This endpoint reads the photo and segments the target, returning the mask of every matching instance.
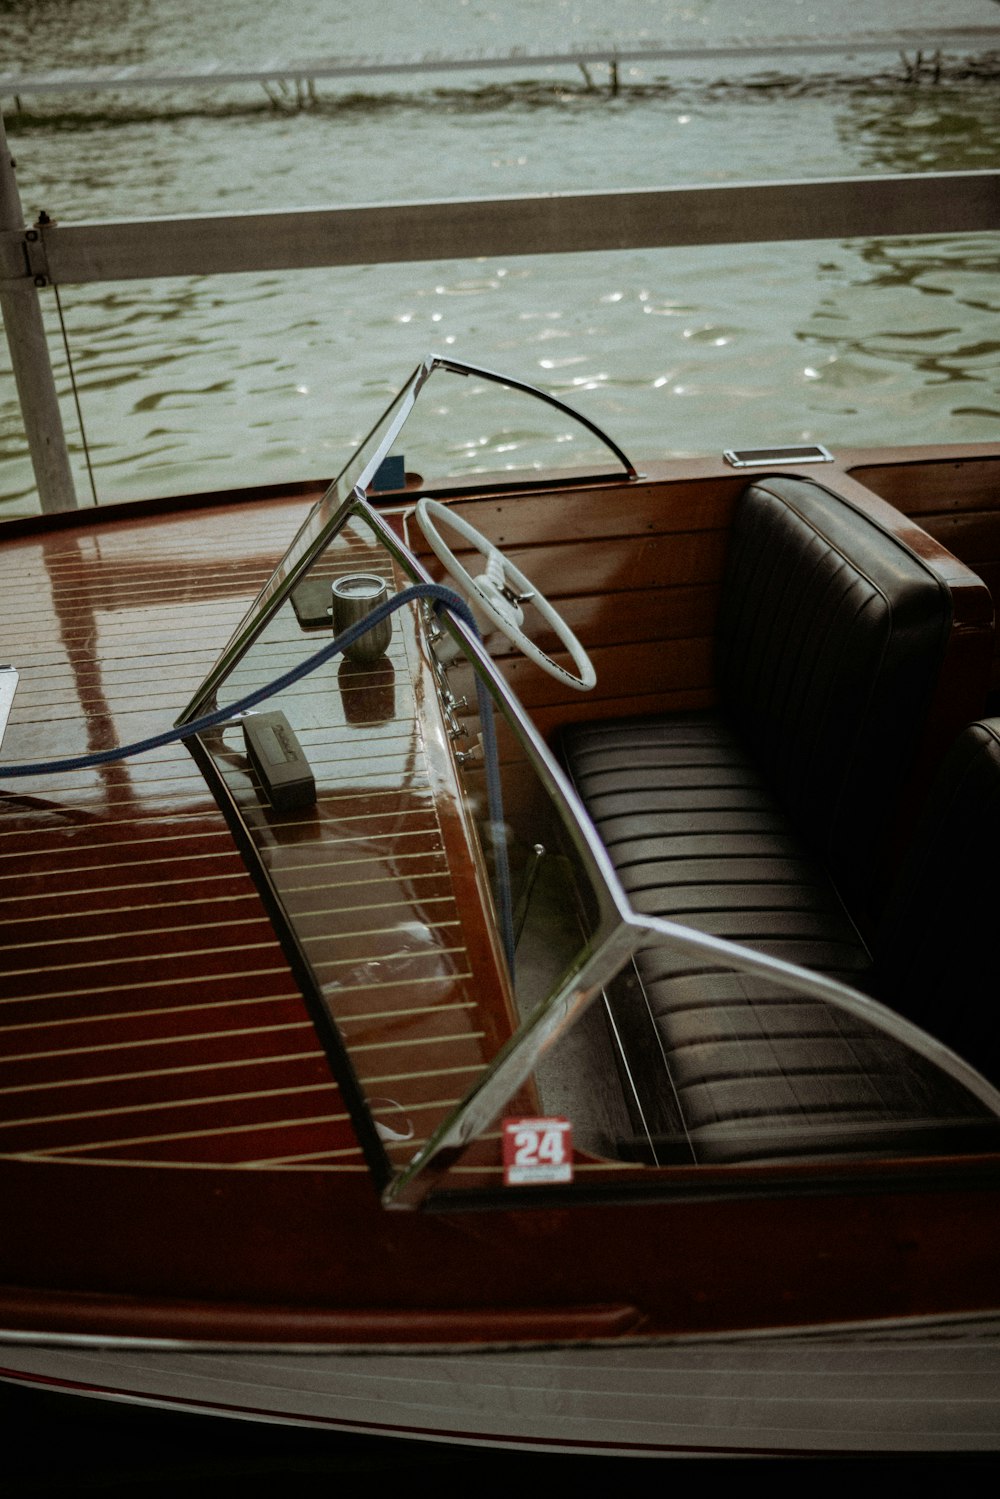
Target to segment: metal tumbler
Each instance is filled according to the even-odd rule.
[[[385,579],[373,574],[354,574],[337,578],[332,585],[332,612],[333,634],[337,636],[370,613],[375,607],[389,597],[389,586]],[[387,617],[360,636],[343,654],[356,663],[370,664],[381,658],[388,648],[392,633],[391,619]]]

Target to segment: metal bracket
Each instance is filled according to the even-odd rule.
[[[22,284],[28,279],[38,287],[49,286],[50,276],[43,227],[37,226],[26,229],[21,228],[0,231],[0,284]]]
[[[26,257],[28,265],[28,272],[37,287],[50,285],[50,274],[43,229],[41,219],[38,225],[25,230]],[[43,215],[44,223],[50,222],[47,215]]]

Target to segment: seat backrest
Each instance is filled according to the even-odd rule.
[[[1000,717],[973,723],[957,740],[937,775],[891,896],[874,945],[876,993],[891,1007],[944,1042],[1000,1087],[1000,945],[997,940],[1000,851]]]
[[[717,638],[717,674],[724,708],[802,836],[827,863],[852,911],[865,913],[885,878],[889,841],[900,796],[920,747],[952,624],[952,594],[939,575],[886,526],[817,483],[794,477],[769,477],[751,484],[738,503],[730,545]]]

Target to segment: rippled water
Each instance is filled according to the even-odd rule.
[[[1000,404],[996,236],[962,236],[456,261],[63,288],[62,303],[98,493],[107,500],[331,473],[423,354],[435,349],[545,385],[603,424],[638,458],[774,441],[872,442],[993,438]],[[3,101],[27,214],[44,209],[64,220],[583,189],[994,166],[1000,130],[1000,92],[983,55],[971,67],[961,52],[949,56],[940,82],[907,83],[894,55],[767,64],[753,60],[624,68],[621,95],[590,88],[577,68],[426,76],[406,83],[320,84],[315,107],[295,113],[275,109],[259,87],[39,98]],[[418,8],[386,0],[373,37],[370,7],[302,0],[269,9],[238,0],[198,8],[186,0],[0,0],[5,66],[27,70],[130,62],[173,69],[209,58],[255,66],[270,58],[548,48],[648,38],[674,44],[848,33],[860,12],[846,0],[744,4],[625,0],[612,10],[594,0],[427,0]],[[546,451],[471,387],[463,401],[437,413],[439,437],[454,470],[583,457]],[[10,376],[0,369],[0,503],[30,509],[34,492]],[[993,0],[883,0],[869,26],[999,24]],[[51,291],[43,296],[81,497],[89,494],[56,311]]]

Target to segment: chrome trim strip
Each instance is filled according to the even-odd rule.
[[[11,665],[2,665],[0,669],[0,746],[3,740],[19,679],[19,672]]]
[[[553,1347],[553,1340],[514,1344],[509,1341],[444,1344],[250,1342],[233,1340],[202,1340],[85,1333],[29,1331],[0,1328],[0,1350],[5,1346],[86,1348],[131,1351],[284,1356],[317,1355],[370,1357],[374,1355],[420,1357],[489,1355],[501,1351],[524,1351]],[[853,1334],[869,1343],[880,1335],[901,1340],[924,1337],[938,1330],[951,1341],[964,1328],[969,1328],[980,1347],[984,1328],[1000,1340],[1000,1309],[992,1312],[971,1312],[787,1326],[666,1335],[660,1337],[614,1336],[614,1347],[693,1347],[762,1342],[839,1340]],[[556,1344],[579,1349],[605,1347],[610,1340],[597,1338]]]

